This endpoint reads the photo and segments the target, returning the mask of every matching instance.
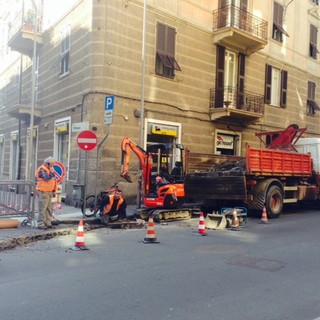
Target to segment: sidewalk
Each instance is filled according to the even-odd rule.
[[[12,219],[18,219],[20,223],[19,228],[0,229],[0,251],[13,248],[17,246],[24,245],[35,241],[49,239],[58,236],[75,233],[76,234],[80,220],[83,220],[84,224],[87,229],[95,229],[101,227],[100,221],[99,217],[88,218],[83,216],[80,208],[76,208],[72,206],[68,206],[62,203],[61,208],[55,207],[55,219],[61,222],[53,229],[42,230],[34,228],[29,225],[25,226],[21,224],[25,217],[12,217]],[[129,217],[135,214],[136,210],[136,205],[127,205],[127,216]],[[2,219],[9,219],[8,216]]]

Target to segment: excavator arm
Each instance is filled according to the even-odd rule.
[[[127,137],[124,137],[121,144],[122,158],[122,165],[121,176],[129,182],[133,182],[132,181],[129,175],[130,153],[131,149],[135,153],[139,161],[140,167],[142,174],[145,193],[146,195],[149,191],[150,185],[150,173],[153,165],[152,156],[148,154],[148,153]]]

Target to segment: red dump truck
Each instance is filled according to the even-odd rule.
[[[245,206],[250,210],[262,210],[265,205],[269,218],[278,218],[282,212],[285,203],[296,203],[304,201],[315,201],[320,199],[319,187],[320,183],[320,178],[318,166],[319,162],[320,138],[301,138],[306,128],[301,129],[296,125],[290,125],[286,130],[259,133],[255,135],[265,144],[265,148],[253,148],[247,145],[245,157],[240,157],[197,153],[193,153],[187,150],[185,156],[185,192],[189,202],[201,202],[203,206],[216,209],[226,206]]]

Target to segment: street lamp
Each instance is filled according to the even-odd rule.
[[[34,0],[31,0],[35,12],[34,19],[33,42],[33,46],[32,69],[32,78],[31,99],[30,122],[29,141],[29,145],[27,163],[27,176],[28,180],[33,180],[32,173],[32,169],[33,141],[33,136],[34,118],[35,102],[36,72],[37,44],[36,37],[37,39],[38,18],[37,20],[38,14],[37,5]]]

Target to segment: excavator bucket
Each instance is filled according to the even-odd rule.
[[[205,221],[205,225],[207,229],[220,230],[222,230],[226,228],[227,224],[227,220],[225,216],[226,215],[217,214],[213,213],[211,214],[207,214]]]

